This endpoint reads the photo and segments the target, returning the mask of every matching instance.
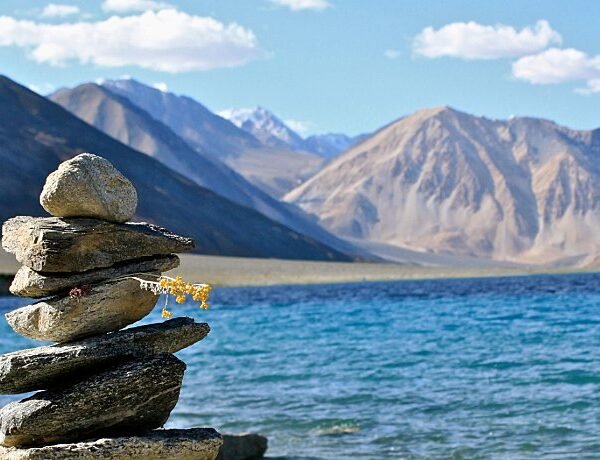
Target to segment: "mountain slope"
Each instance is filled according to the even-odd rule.
[[[445,107],[419,111],[390,124],[341,155],[314,177],[287,195],[286,199],[317,215],[325,226],[339,234],[413,249],[518,262],[553,263],[585,257],[590,253],[598,253],[600,246],[600,150],[599,131],[573,131],[544,120],[525,118],[497,121],[473,116]]]
[[[351,251],[351,246],[330,234],[297,207],[279,201],[250,183],[226,165],[202,151],[193,149],[170,129],[126,98],[115,94],[103,87],[91,83],[81,85],[72,89],[63,89],[52,95],[51,99],[88,123],[134,149],[152,156],[171,169],[187,177],[199,185],[207,188],[237,203],[255,210],[288,227],[330,245],[344,252]]]
[[[0,77],[0,160],[3,166],[0,170],[0,217],[2,221],[19,214],[44,215],[37,200],[46,176],[62,161],[84,151],[96,153],[108,159],[134,183],[138,192],[139,204],[135,219],[153,222],[195,239],[199,252],[210,254],[306,259],[345,260],[346,256],[265,217],[257,212],[234,203],[196,184],[153,159],[120,143],[77,118],[59,106],[4,77]]]
[[[112,92],[127,98],[133,103],[170,128],[193,148],[209,154],[228,165],[251,182],[274,196],[278,197],[305,180],[317,171],[322,164],[322,158],[312,154],[292,151],[288,148],[272,147],[263,144],[251,134],[237,127],[229,121],[216,115],[194,99],[158,90],[131,79],[104,82],[103,86]]]

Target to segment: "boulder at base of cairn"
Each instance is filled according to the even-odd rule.
[[[107,160],[96,155],[84,153],[60,164],[57,170],[51,173],[47,178],[40,197],[40,205],[53,216],[62,217],[90,217],[117,222],[124,222],[130,220],[134,215],[137,205],[137,193],[131,182],[126,178]]]
[[[247,433],[237,434],[239,435],[227,434],[223,434],[223,443],[216,460],[254,460],[263,458],[268,446],[268,442],[267,438],[259,434]]]
[[[192,318],[176,318],[160,323],[141,326],[62,345],[46,346],[16,351],[0,356],[0,394],[17,394],[59,386],[81,379],[81,374],[104,368],[108,365],[139,357],[163,353],[174,353],[203,339],[208,333],[210,329],[207,323],[196,323]]]
[[[161,430],[156,430],[144,435],[135,437],[123,437],[100,439],[93,441],[68,444],[60,444],[43,447],[25,449],[0,447],[0,459],[5,460],[164,460],[214,460],[222,443],[221,435],[212,428],[193,428],[184,430],[177,429]]]
[[[125,363],[83,379],[74,384],[52,390],[43,391],[23,400],[9,404],[0,410],[0,444],[7,447],[40,446],[64,442],[74,442],[93,437],[125,436],[143,434],[148,431],[163,426],[177,402],[186,365],[171,354],[162,354]]]
[[[37,340],[60,342],[65,342],[88,336],[106,333],[120,329],[141,319],[150,313],[159,296],[148,290],[140,290],[139,281],[128,277],[82,288],[81,293],[52,298],[8,312],[6,318],[10,326],[19,334]]]
[[[145,223],[134,223],[118,224],[90,218],[40,218],[25,216],[19,216],[6,221],[3,226],[2,246],[6,251],[14,254],[19,262],[38,272],[79,272],[112,266],[120,262],[146,257],[187,251],[194,248],[193,240],[173,234],[157,226]]]
[[[32,298],[40,298],[68,292],[72,287],[86,285],[131,274],[147,272],[165,272],[175,268],[179,265],[179,257],[172,254],[165,256],[161,256],[139,259],[118,264],[110,267],[74,273],[39,273],[25,266],[21,267],[17,272],[10,287],[10,291],[13,295]]]

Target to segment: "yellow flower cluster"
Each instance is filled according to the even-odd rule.
[[[199,301],[201,309],[209,309],[208,301],[212,287],[206,284],[194,284],[186,283],[179,275],[175,279],[163,277],[159,280],[159,286],[168,293],[175,296],[176,303],[185,303],[187,295],[190,295],[194,301]]]
[[[169,295],[174,295],[177,303],[181,304],[185,303],[188,295],[195,301],[200,302],[200,307],[207,310],[209,307],[208,301],[212,287],[207,284],[194,284],[186,283],[179,275],[175,279],[165,276],[160,276],[156,281],[148,280],[147,278],[131,277],[139,282],[141,289],[153,292],[156,295],[165,294],[165,305],[162,311],[162,318],[172,318],[172,313],[167,308]]]

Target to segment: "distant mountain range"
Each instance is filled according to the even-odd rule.
[[[5,167],[0,170],[0,219],[18,213],[41,214],[37,198],[44,177],[60,161],[84,150],[104,155],[134,180],[143,198],[138,217],[161,224],[197,238],[204,253],[327,260],[372,259],[382,258],[397,262],[477,266],[527,264],[596,266],[600,256],[600,130],[580,131],[569,129],[547,120],[521,117],[496,120],[473,116],[445,106],[421,110],[392,122],[371,135],[351,137],[339,133],[302,137],[265,108],[236,109],[221,113],[227,120],[190,98],[158,90],[133,80],[118,80],[60,90],[49,97],[82,120],[5,78],[0,83],[0,159]]]
[[[132,103],[169,128],[194,149],[210,155],[229,166],[252,183],[278,198],[283,194],[301,183],[322,167],[323,159],[317,155],[284,147],[274,147],[263,143],[250,133],[239,128],[229,121],[213,113],[200,103],[186,96],[180,96],[151,87],[132,79],[107,80],[101,85],[114,93],[129,99]]]
[[[84,151],[96,153],[108,159],[132,181],[138,190],[139,204],[135,218],[165,226],[174,231],[195,238],[200,253],[225,255],[322,260],[351,260],[347,255],[275,221],[257,211],[238,204],[202,186],[146,154],[138,152],[98,130],[49,100],[36,94],[5,77],[0,77],[0,214],[1,222],[15,215],[45,215],[39,204],[39,195],[46,177],[62,161]],[[153,141],[161,142],[156,147],[157,154],[166,154],[179,142],[164,131],[160,131],[140,113],[94,91],[89,100],[105,104],[111,109],[105,113],[117,116],[117,121],[139,123],[139,127],[132,127],[128,132],[140,137],[139,145],[152,145]],[[106,120],[106,126],[113,126],[113,120]],[[198,165],[209,166],[198,158]]]
[[[270,218],[292,229],[345,252],[353,252],[351,245],[337,238],[315,223],[314,220],[297,207],[276,199],[248,181],[215,156],[208,153],[204,148],[217,148],[212,146],[193,148],[168,127],[126,98],[112,91],[109,86],[102,86],[92,83],[87,83],[71,89],[62,89],[49,96],[51,100],[59,104],[78,117],[119,141],[158,160],[166,166],[202,186],[241,205],[253,209]]]
[[[339,156],[308,181],[286,195],[286,199],[318,217],[321,223],[337,235],[422,251],[524,263],[585,264],[600,253],[600,130],[575,131],[546,120],[531,118],[514,118],[505,121],[473,116],[447,107],[419,111],[393,122]]]
[[[273,113],[262,107],[242,108],[230,109],[219,112],[221,116],[229,120],[238,127],[253,135],[263,143],[272,147],[287,148],[296,151],[310,152],[326,159],[330,159],[347,149],[355,143],[367,137],[365,134],[353,137],[342,134],[333,134],[333,133],[313,135],[304,139]]]

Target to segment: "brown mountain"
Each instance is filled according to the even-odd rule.
[[[193,148],[206,153],[223,162],[254,184],[277,198],[315,173],[323,165],[323,159],[317,155],[306,152],[298,152],[284,146],[268,146],[254,136],[225,119],[215,114],[200,103],[192,98],[158,90],[132,79],[108,80],[102,86],[112,92],[126,98],[172,130]]]
[[[136,219],[163,225],[174,231],[194,238],[199,246],[198,252],[211,254],[320,260],[348,260],[347,256],[268,218],[253,210],[235,203],[197,184],[152,158],[124,145],[77,118],[61,107],[5,77],[0,77],[0,191],[0,220],[21,214],[44,215],[37,200],[45,178],[62,161],[84,151],[96,153],[108,159],[132,181],[138,190],[139,204]]]
[[[507,120],[494,120],[469,115],[447,107],[419,111],[395,121],[353,147],[332,162],[315,176],[286,196],[287,200],[318,216],[322,224],[337,234],[366,241],[385,243],[400,247],[447,254],[482,257],[511,262],[575,264],[600,251],[600,131],[575,131],[549,121],[531,118],[514,118]]]

